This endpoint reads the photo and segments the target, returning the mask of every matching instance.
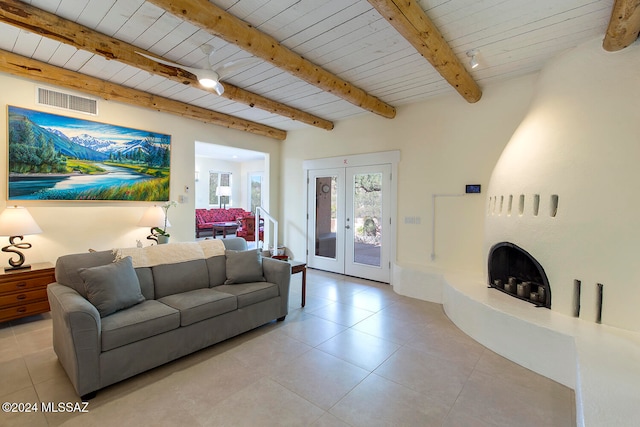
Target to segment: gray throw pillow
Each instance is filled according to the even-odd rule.
[[[138,278],[133,267],[131,257],[127,257],[110,264],[95,267],[78,269],[78,272],[84,283],[86,290],[87,298],[98,310],[102,318],[115,312],[133,306],[146,300],[142,294]]]
[[[223,283],[228,284],[233,284],[253,282],[264,281],[262,263],[262,258],[260,252],[256,250],[238,251],[226,250],[226,274],[227,280]]]

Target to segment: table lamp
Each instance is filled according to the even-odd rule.
[[[9,245],[2,248],[2,252],[10,252],[19,255],[17,260],[12,257],[8,260],[11,267],[5,267],[5,271],[31,268],[30,264],[24,265],[25,257],[18,249],[26,250],[32,247],[32,245],[23,241],[25,235],[36,234],[42,233],[41,229],[25,207],[14,206],[8,207],[0,214],[0,236],[9,236]],[[21,240],[16,243],[16,239]]]
[[[217,189],[216,193],[219,197],[220,205],[222,205],[222,197],[227,197],[227,199],[225,199],[224,208],[225,210],[226,208],[226,204],[228,200],[228,197],[232,195],[232,191],[231,187],[227,186],[218,186]]]

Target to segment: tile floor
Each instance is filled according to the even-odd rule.
[[[275,322],[102,390],[88,403],[88,413],[0,413],[0,425],[9,426],[254,426],[575,426],[575,400],[573,391],[510,362],[480,345],[458,330],[446,317],[440,305],[399,296],[387,285],[311,270],[308,274],[306,308],[300,309],[300,275],[293,275],[289,314],[284,322]],[[51,321],[47,314],[0,325],[0,402],[76,402],[77,398],[51,347]]]

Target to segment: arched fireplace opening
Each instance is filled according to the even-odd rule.
[[[544,270],[537,260],[525,250],[510,242],[500,242],[491,248],[488,259],[488,274],[489,286],[503,292],[541,307],[551,308],[551,292],[548,280]]]

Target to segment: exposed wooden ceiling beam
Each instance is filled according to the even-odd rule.
[[[0,5],[0,21],[40,35],[110,59],[124,63],[187,85],[192,85],[203,90],[212,91],[201,86],[194,75],[182,69],[163,65],[146,59],[134,52],[139,51],[154,56],[153,54],[122,41],[115,39],[73,22],[16,0],[1,0]],[[334,126],[332,122],[237,87],[224,81],[225,90],[223,97],[285,117],[327,130],[331,130]]]
[[[280,140],[284,140],[287,136],[285,131],[250,121],[176,101],[108,82],[76,72],[47,64],[6,51],[0,49],[0,72],[4,72],[14,75],[98,96],[108,100],[112,100],[176,115],[232,129],[240,130]]]
[[[394,118],[396,113],[395,108],[315,64],[307,60],[300,55],[283,46],[275,39],[206,0],[147,0],[147,1],[200,28],[227,41],[256,56],[327,92],[331,93],[359,107],[387,118]]]
[[[448,83],[452,86],[470,103],[475,103],[481,98],[482,92],[473,78],[460,62],[437,28],[427,16],[416,0],[368,0],[371,5],[406,39],[411,43],[422,56],[426,58]]]
[[[633,43],[638,37],[640,33],[640,0],[616,0],[613,6],[610,20],[603,43],[603,48],[608,51],[617,51],[625,48]]]

